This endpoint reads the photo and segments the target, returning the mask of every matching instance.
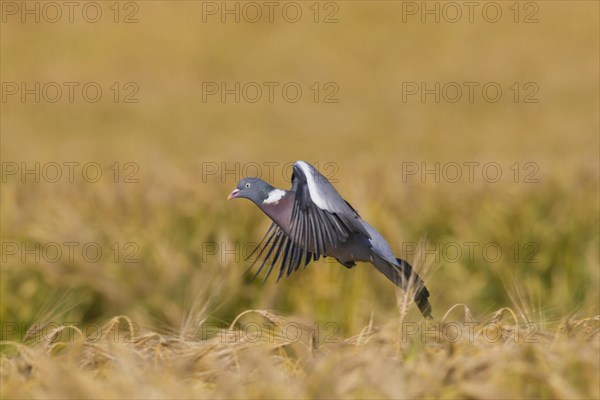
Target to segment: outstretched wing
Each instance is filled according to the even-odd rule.
[[[325,253],[327,248],[334,249],[346,241],[351,234],[359,233],[370,239],[369,234],[361,222],[358,214],[350,204],[343,199],[329,181],[313,167],[303,161],[299,161],[294,164],[294,172],[292,178],[292,192],[296,192],[292,211],[290,236],[304,247],[312,250],[318,258]]]
[[[248,270],[252,269],[254,265],[260,261],[260,265],[256,272],[250,280],[254,280],[261,272],[266,265],[268,265],[267,271],[263,279],[263,283],[265,282],[276,265],[279,264],[279,271],[277,281],[282,277],[285,271],[287,276],[298,269],[302,263],[302,259],[304,256],[304,267],[308,264],[313,256],[313,253],[301,247],[298,243],[294,243],[281,227],[277,223],[272,223],[269,229],[257,247],[249,257],[254,259]],[[319,258],[314,254],[314,260]]]
[[[273,223],[257,248],[258,254],[251,267],[262,258],[261,264],[253,279],[261,272],[265,265],[270,264],[263,282],[267,279],[275,265],[279,263],[278,281],[286,270],[288,276],[294,271],[298,269],[304,259],[305,266],[310,262],[311,258],[315,260],[327,255],[328,249],[332,251],[347,240],[350,235],[358,233],[370,238],[369,234],[361,222],[358,214],[339,194],[327,179],[313,167],[302,161],[297,161],[294,165],[291,191],[294,195],[293,207],[289,224],[283,227]]]

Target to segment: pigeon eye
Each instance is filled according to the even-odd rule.
[[[250,183],[246,183],[245,187],[248,188],[250,187]]]

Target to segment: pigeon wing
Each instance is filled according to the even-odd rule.
[[[352,206],[344,200],[329,181],[313,167],[304,161],[297,161],[294,165],[294,171],[292,177],[292,187],[291,191],[295,193],[289,233],[292,239],[302,247],[311,250],[316,259],[326,255],[326,248],[334,249],[347,240],[350,235],[358,233],[370,238],[369,234],[361,222],[360,216]]]

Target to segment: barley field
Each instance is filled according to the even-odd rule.
[[[508,2],[299,1],[274,3],[257,1],[0,2],[1,163],[0,398],[353,398],[600,399],[600,159],[599,4],[593,1],[558,1]],[[242,176],[259,176],[277,187],[289,188],[292,162],[308,161],[330,179],[345,199],[388,240],[396,255],[412,262],[430,289],[434,320],[424,320],[405,291],[397,289],[368,263],[349,269],[325,258],[283,279],[250,282],[247,258],[271,223],[251,202],[225,199]]]

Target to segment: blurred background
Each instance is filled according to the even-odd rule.
[[[279,282],[249,283],[245,277],[247,248],[261,239],[270,222],[252,203],[225,199],[244,174],[260,175],[277,187],[289,187],[289,163],[302,159],[316,165],[361,214],[386,237],[397,256],[408,259],[422,272],[429,288],[435,316],[439,318],[454,304],[465,302],[479,319],[514,303],[533,318],[556,321],[567,315],[590,316],[599,313],[599,75],[598,2],[481,2],[472,7],[459,2],[294,2],[290,3],[160,1],[78,4],[72,8],[41,2],[2,2],[1,51],[2,108],[1,121],[2,190],[0,195],[2,248],[0,320],[22,324],[15,333],[2,330],[2,339],[17,339],[35,320],[88,323],[124,314],[143,327],[180,327],[195,302],[201,304],[215,322],[226,324],[245,309],[271,309],[320,322],[335,321],[343,334],[355,334],[373,318],[376,324],[398,314],[394,286],[368,264],[351,270],[323,260]],[[408,318],[420,320],[419,312],[412,309]]]

